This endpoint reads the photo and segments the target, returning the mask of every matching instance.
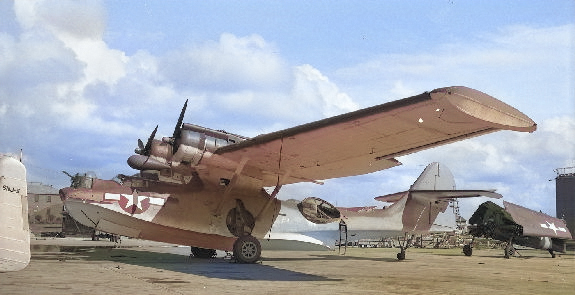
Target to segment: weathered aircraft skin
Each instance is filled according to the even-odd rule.
[[[13,271],[17,271],[23,269],[29,264],[30,258],[30,233],[28,219],[27,186],[25,166],[18,160],[9,156],[0,155],[0,272]]]
[[[512,107],[484,93],[462,86],[435,89],[430,92],[252,138],[245,137],[182,122],[187,102],[181,113],[172,136],[156,140],[154,130],[146,143],[139,140],[135,155],[128,158],[128,166],[141,171],[137,177],[120,176],[121,184],[99,180],[82,187],[82,180],[60,192],[69,214],[82,223],[104,231],[153,240],[190,245],[195,247],[226,250],[233,249],[236,259],[243,262],[253,262],[259,259],[261,246],[257,238],[263,238],[278,216],[282,204],[275,197],[283,185],[301,182],[317,183],[325,179],[365,174],[393,167],[400,164],[394,157],[405,155],[433,147],[501,130],[533,132],[537,125],[528,117]],[[271,193],[266,192],[265,187],[273,187]]]
[[[504,254],[507,259],[515,253],[514,244],[539,249],[548,250],[552,257],[555,257],[554,251],[565,252],[565,241],[573,239],[563,220],[505,201],[503,201],[504,209],[492,202],[486,202],[481,205],[472,216],[469,221],[472,226],[470,232],[474,237],[486,237],[495,239],[501,241],[507,242],[507,246]],[[465,245],[464,252],[468,257],[472,255],[472,245]]]
[[[123,181],[123,185],[111,180],[91,179],[91,188],[65,188],[60,191],[65,197],[66,210],[79,222],[99,230],[126,236],[205,248],[213,248],[214,243],[219,245],[218,249],[232,251],[236,239],[227,225],[232,223],[229,219],[230,214],[240,207],[235,199],[228,199],[224,204],[217,204],[224,187],[218,185],[209,188],[192,180],[187,184],[173,185],[137,177],[119,176]],[[240,196],[243,207],[254,208],[253,212],[259,212],[260,220],[252,229],[251,234],[257,238],[262,238],[266,234],[278,213],[280,206],[280,200],[270,199],[268,194],[263,190],[258,194]],[[267,201],[271,201],[273,205],[263,208]],[[215,214],[217,210],[226,214]]]

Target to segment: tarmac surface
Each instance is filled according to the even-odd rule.
[[[549,294],[575,294],[575,253],[560,254],[554,259],[544,250],[521,250],[520,255],[506,260],[501,249],[475,249],[472,257],[465,257],[460,248],[448,249],[408,249],[406,261],[398,261],[395,256],[399,249],[385,248],[348,248],[345,255],[330,251],[263,251],[261,263],[248,265],[234,263],[223,257],[226,253],[218,251],[218,257],[211,259],[189,258],[189,248],[159,243],[135,240],[123,240],[121,245],[105,241],[49,238],[41,240],[32,240],[32,259],[26,269],[16,272],[0,273],[0,294],[314,294]]]

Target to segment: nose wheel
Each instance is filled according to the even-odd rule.
[[[260,259],[261,255],[261,245],[257,239],[250,235],[245,235],[238,238],[235,242],[233,248],[233,253],[235,258],[237,262],[242,263],[254,263]]]

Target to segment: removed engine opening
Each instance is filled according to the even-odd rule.
[[[334,222],[339,220],[341,215],[338,209],[334,206],[328,202],[319,198],[313,197],[309,197],[297,204],[297,206],[300,212],[307,220],[316,224],[324,224]]]

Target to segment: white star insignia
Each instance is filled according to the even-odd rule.
[[[547,221],[546,220],[546,224],[541,224],[539,225],[543,228],[550,229],[554,231],[555,235],[557,235],[557,231],[566,232],[566,229],[562,227],[556,227],[554,223],[550,223]]]

